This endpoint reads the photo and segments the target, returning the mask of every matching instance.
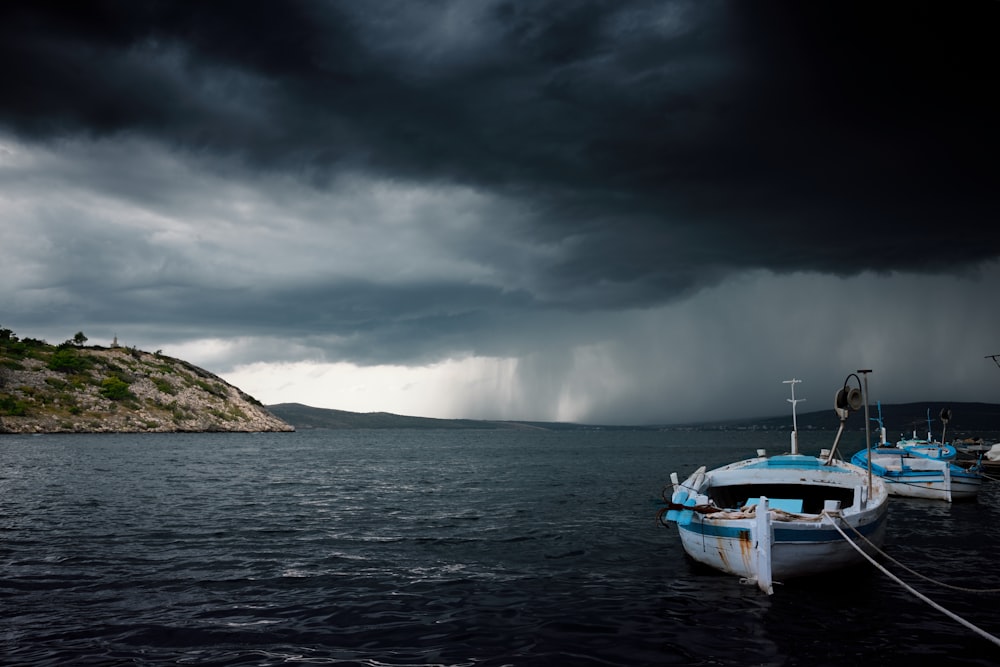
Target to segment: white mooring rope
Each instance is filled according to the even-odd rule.
[[[1000,647],[1000,638],[989,633],[940,605],[914,589],[885,568],[858,546],[840,527],[834,517],[823,510],[824,517],[828,518],[834,527],[849,544],[871,563],[894,581],[931,606],[957,622],[973,631],[994,644]]]
[[[953,590],[977,594],[991,594],[1000,593],[1000,588],[972,588],[953,585],[927,576],[910,568],[881,549],[858,531],[855,527],[848,525],[854,533],[857,536],[883,557],[909,573],[936,585]]]

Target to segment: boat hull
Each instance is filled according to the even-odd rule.
[[[776,522],[772,525],[771,574],[776,581],[814,575],[859,564],[865,561],[864,557],[843,537],[829,521],[810,521],[804,522]],[[757,569],[757,561],[754,546],[756,540],[754,520],[716,520],[709,517],[695,517],[690,524],[678,526],[681,542],[686,553],[694,560],[717,570],[747,578],[755,578]],[[854,537],[853,527],[875,545],[884,544],[887,521],[887,504],[883,504],[871,512],[841,520],[841,527],[848,535]],[[859,545],[872,556],[876,550],[862,540]]]
[[[934,480],[923,480],[912,478],[895,479],[883,476],[889,493],[894,496],[916,498],[949,502],[968,502],[977,499],[982,481],[981,477],[964,480],[952,476],[950,484],[941,478]]]
[[[954,502],[969,502],[977,498],[983,479],[981,473],[964,469],[948,461],[925,457],[898,448],[878,448],[871,453],[872,472],[884,480],[889,494],[895,496]],[[865,469],[868,464],[868,450],[861,450],[852,457],[852,463]]]

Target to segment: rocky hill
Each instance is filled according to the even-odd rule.
[[[295,431],[294,427],[272,414],[255,399],[211,373],[182,360],[133,348],[88,346],[67,343],[57,346],[30,339],[20,340],[4,329],[0,338],[0,432],[17,433],[90,432],[227,432]]]

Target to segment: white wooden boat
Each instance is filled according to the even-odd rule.
[[[864,469],[834,457],[849,412],[859,408],[863,399],[861,390],[845,387],[836,394],[835,408],[841,422],[833,447],[817,456],[799,454],[794,391],[795,379],[788,381],[792,386],[793,427],[790,454],[769,457],[760,449],[757,456],[707,471],[703,465],[680,484],[676,473],[671,473],[672,495],[659,516],[663,524],[676,523],[683,549],[692,559],[720,571],[738,575],[771,595],[774,583],[797,577],[815,575],[865,562],[858,548],[871,554],[884,543],[887,520],[888,495],[884,482]],[[854,543],[844,538],[858,533],[867,538]]]
[[[889,495],[953,502],[971,501],[977,498],[983,479],[981,467],[975,463],[965,468],[956,461],[956,448],[944,442],[933,440],[930,430],[930,418],[928,409],[928,437],[924,439],[916,438],[902,439],[893,446],[888,443],[879,405],[879,442],[877,446],[856,452],[850,461],[859,467],[867,467],[870,460],[872,472],[885,480]],[[946,409],[941,411],[941,418],[946,428],[951,412]]]
[[[983,478],[978,466],[966,469],[948,460],[934,457],[919,450],[894,447],[878,447],[871,450],[862,450],[854,454],[851,460],[855,465],[865,467],[870,458],[872,471],[886,482],[889,495],[953,502],[971,501],[977,499]]]

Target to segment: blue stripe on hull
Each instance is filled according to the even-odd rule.
[[[774,543],[805,542],[822,542],[839,541],[843,539],[840,533],[835,528],[809,529],[798,530],[780,528],[775,522],[774,527]],[[750,530],[746,528],[730,527],[696,521],[686,525],[679,526],[680,529],[701,536],[713,538],[744,539],[750,540]],[[877,520],[856,528],[863,535],[868,536],[876,532],[886,519],[888,513],[884,512],[878,516]]]

